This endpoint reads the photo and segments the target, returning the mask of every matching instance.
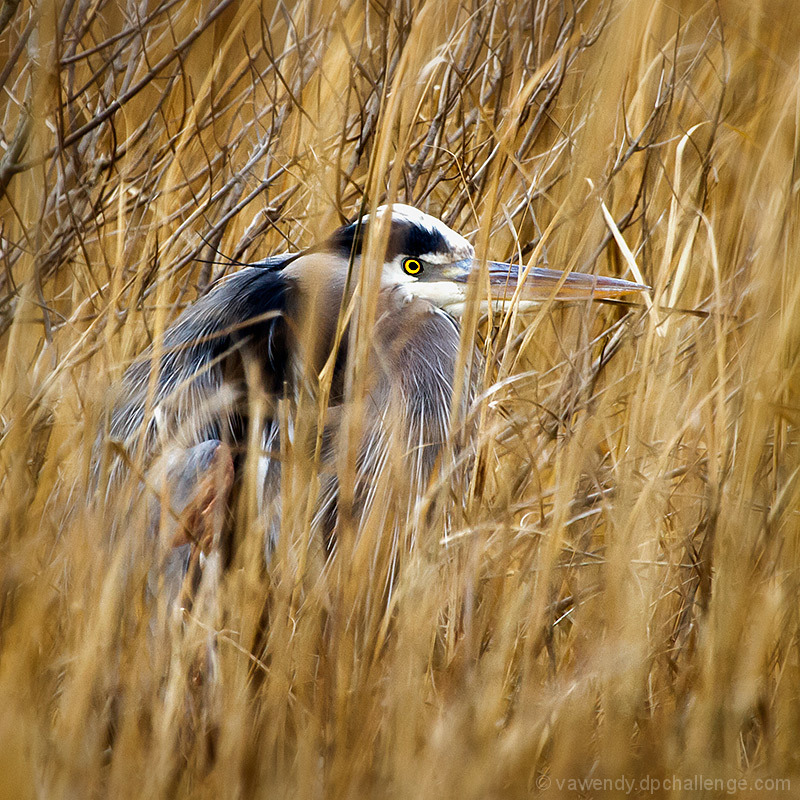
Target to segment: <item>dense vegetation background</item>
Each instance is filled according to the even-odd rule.
[[[799,19],[794,3],[519,0],[396,2],[177,0],[5,0],[0,6],[0,692],[0,786],[4,797],[444,797],[612,796],[612,791],[565,783],[590,778],[637,781],[634,794],[696,797],[697,776],[725,781],[707,795],[786,796],[800,789],[800,656],[798,652],[800,539],[800,271],[798,267]],[[432,490],[442,501],[400,562],[391,596],[381,590],[388,568],[380,531],[364,526],[350,554],[318,570],[302,510],[313,465],[287,451],[284,539],[268,570],[245,553],[214,590],[179,621],[148,593],[146,551],[129,496],[91,499],[90,458],[109,390],[131,359],[230,264],[304,247],[366,206],[391,199],[413,203],[472,238],[479,254],[631,278],[637,267],[654,290],[649,304],[555,307],[482,321],[478,336],[490,367],[475,409],[478,460],[467,492],[451,497],[446,477]],[[248,518],[239,535],[254,542],[260,520]],[[197,667],[212,652],[214,669]]]

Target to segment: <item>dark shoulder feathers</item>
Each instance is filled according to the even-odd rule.
[[[286,353],[285,318],[293,286],[273,263],[248,267],[218,281],[210,291],[184,311],[165,333],[160,348],[151,347],[129,367],[123,378],[120,397],[112,412],[110,432],[112,438],[126,442],[140,433],[142,424],[148,419],[148,430],[143,438],[148,442],[162,433],[177,434],[189,442],[201,441],[211,436],[219,438],[223,429],[229,427],[237,399],[231,396],[228,379],[232,368],[244,376],[243,361],[249,359],[256,362],[268,392],[280,392],[285,378]],[[154,368],[157,373],[150,414],[146,408]]]

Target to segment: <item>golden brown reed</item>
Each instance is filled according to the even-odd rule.
[[[750,781],[792,779],[797,792],[800,674],[798,667],[800,258],[798,243],[798,33],[792,3],[532,2],[273,3],[177,0],[112,2],[6,0],[0,7],[0,215],[0,332],[3,348],[0,394],[0,786],[7,797],[579,797],[572,780],[628,778],[676,797],[656,782],[676,777]],[[430,489],[431,518],[415,528],[416,547],[390,546],[371,522],[348,534],[344,554],[321,570],[306,524],[314,460],[285,446],[283,539],[266,572],[258,559],[259,520],[246,502],[237,522],[238,557],[215,591],[207,587],[181,622],[147,592],[149,552],[131,482],[118,496],[88,502],[90,456],[108,391],[127,365],[214,277],[232,269],[217,251],[242,262],[308,244],[359,210],[393,198],[427,209],[472,238],[480,254],[629,277],[632,260],[654,288],[652,305],[585,306],[465,321],[465,356],[475,329],[488,360],[484,390],[475,407],[478,456],[467,490],[455,495],[446,474]],[[582,796],[614,796],[611,790],[584,785]]]

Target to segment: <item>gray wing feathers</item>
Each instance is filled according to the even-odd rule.
[[[281,390],[286,359],[283,325],[290,284],[280,272],[264,267],[248,267],[222,280],[207,294],[186,310],[164,334],[161,346],[152,346],[128,368],[123,378],[119,399],[113,408],[109,429],[110,437],[133,449],[141,442],[147,452],[152,451],[162,437],[177,438],[187,445],[221,437],[225,429],[230,429],[241,392],[227,380],[231,365],[246,357],[257,358],[269,392]]]

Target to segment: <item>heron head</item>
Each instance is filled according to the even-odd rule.
[[[461,311],[467,296],[467,287],[471,276],[479,271],[480,265],[474,258],[474,248],[465,238],[434,217],[408,205],[379,206],[377,216],[391,215],[382,278],[384,286],[402,286],[410,294],[452,313]],[[508,302],[517,294],[523,303],[535,303],[549,299],[562,300],[588,298],[609,298],[647,289],[644,285],[623,280],[580,273],[537,268],[527,269],[511,263],[488,261],[488,276],[492,302]],[[366,214],[359,223],[353,223],[337,230],[326,242],[325,247],[345,257],[360,256],[370,220]]]

